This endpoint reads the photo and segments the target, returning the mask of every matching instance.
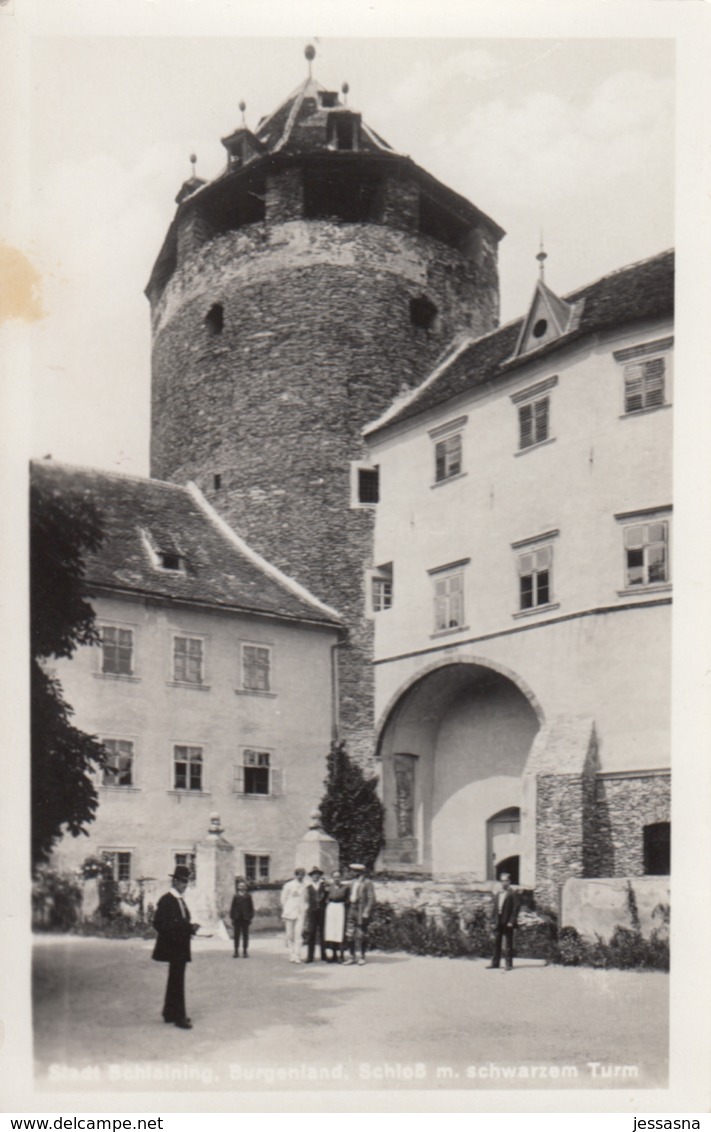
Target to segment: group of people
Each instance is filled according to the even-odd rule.
[[[321,869],[315,866],[309,871],[307,882],[305,869],[297,868],[292,879],[285,883],[281,892],[281,915],[285,929],[285,940],[290,961],[299,965],[306,948],[306,963],[313,963],[318,946],[322,962],[365,965],[369,925],[375,903],[374,887],[363,864],[350,864],[348,879],[337,868],[327,882]],[[169,964],[163,1011],[164,1021],[185,1030],[193,1028],[185,1006],[185,967],[191,959],[190,942],[200,925],[191,921],[184,896],[190,877],[189,868],[178,865],[171,877],[172,887],[158,902],[153,923],[157,936],[152,958]],[[490,968],[499,969],[503,951],[506,970],[511,970],[513,962],[513,938],[520,906],[519,894],[511,888],[511,876],[504,872],[500,878],[502,886],[494,901],[494,951]],[[243,957],[248,959],[249,929],[254,913],[254,905],[245,880],[238,877],[230,914],[234,930],[234,957],[238,957],[241,944]]]
[[[325,879],[323,872],[318,866],[311,867],[306,880],[306,870],[300,867],[295,869],[293,878],[284,884],[281,894],[281,917],[284,924],[286,948],[291,962],[300,965],[305,948],[305,963],[313,963],[318,946],[321,961],[336,963],[365,965],[368,939],[368,929],[375,901],[375,891],[364,864],[354,863],[349,866],[349,877],[345,879],[339,868],[333,871],[329,880]]]

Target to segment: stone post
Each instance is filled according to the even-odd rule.
[[[229,938],[224,919],[228,914],[234,887],[233,847],[222,835],[223,831],[218,814],[212,814],[207,837],[196,845],[196,880],[194,888],[186,894],[192,919],[201,925],[200,934],[213,934],[225,939]]]
[[[302,867],[308,872],[314,866],[320,868],[325,875],[329,875],[333,870],[339,867],[339,843],[322,829],[320,812],[317,808],[311,813],[309,829],[297,845],[295,856],[295,868]]]

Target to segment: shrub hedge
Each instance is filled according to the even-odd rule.
[[[534,958],[554,964],[608,968],[669,970],[669,945],[659,932],[654,931],[648,940],[639,931],[618,927],[608,943],[599,937],[594,941],[583,939],[573,928],[563,928],[559,932],[553,915],[526,916],[517,928],[515,940],[516,955],[520,958]],[[480,908],[470,917],[461,917],[452,910],[444,910],[441,918],[436,919],[420,909],[397,910],[387,903],[379,903],[375,907],[369,930],[370,945],[376,949],[386,951],[402,950],[412,954],[454,957],[491,957],[493,942],[489,916]]]

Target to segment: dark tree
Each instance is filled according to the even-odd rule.
[[[384,843],[383,825],[384,821],[384,809],[377,793],[377,781],[372,777],[366,776],[360,767],[348,755],[344,742],[338,740],[332,744],[327,760],[327,776],[325,782],[325,793],[320,805],[321,817],[324,831],[338,840],[341,860],[344,865],[357,861],[371,869]]]
[[[74,836],[87,832],[84,826],[93,819],[99,800],[89,773],[104,762],[104,751],[99,741],[74,727],[71,722],[72,709],[64,700],[60,683],[48,670],[46,662],[52,658],[70,657],[78,646],[98,641],[93,610],[86,593],[84,553],[97,550],[102,540],[101,520],[93,501],[83,493],[64,491],[45,483],[40,475],[30,488],[30,511],[31,733],[31,780],[32,858],[34,866],[46,861],[65,829]]]

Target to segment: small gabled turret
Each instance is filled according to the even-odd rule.
[[[544,277],[544,266],[547,255],[542,244],[536,257],[539,263],[539,278],[536,283],[533,297],[526,316],[523,321],[517,343],[512,357],[515,358],[540,348],[570,332],[578,326],[582,312],[582,302],[568,302],[560,298],[546,285]]]

